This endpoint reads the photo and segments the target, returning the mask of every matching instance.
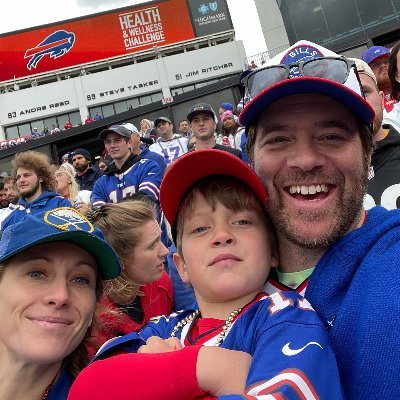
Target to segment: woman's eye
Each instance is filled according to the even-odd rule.
[[[32,271],[30,271],[26,274],[30,277],[34,279],[39,279],[45,277],[45,275],[42,271],[36,270]]]
[[[236,223],[239,225],[248,225],[252,223],[250,221],[245,219],[240,219],[242,220],[238,220]]]
[[[80,277],[76,277],[72,280],[75,284],[82,285],[89,285],[90,282],[88,278],[83,276],[78,276]]]

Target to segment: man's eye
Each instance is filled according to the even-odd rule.
[[[236,223],[239,225],[250,225],[251,223],[250,221],[245,219],[240,219],[242,220],[238,220]]]

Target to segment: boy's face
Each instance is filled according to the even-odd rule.
[[[269,242],[269,234],[265,225],[261,209],[253,209],[238,211],[231,210],[218,202],[214,210],[198,192],[194,198],[193,211],[185,216],[182,235],[182,256],[175,252],[174,260],[183,281],[191,284],[194,288],[198,302],[224,302],[251,295],[255,295],[262,291],[271,266],[275,261],[271,254]]]

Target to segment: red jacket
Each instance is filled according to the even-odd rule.
[[[96,351],[106,341],[116,336],[136,331],[148,324],[151,318],[161,315],[168,315],[172,312],[173,302],[173,288],[171,279],[164,270],[159,280],[144,285],[140,288],[142,295],[140,298],[144,317],[142,323],[137,323],[126,314],[122,312],[116,304],[108,297],[104,297],[99,303],[107,310],[100,315],[100,324],[101,328],[97,331],[93,332],[93,344]]]

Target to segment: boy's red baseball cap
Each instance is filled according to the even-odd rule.
[[[213,175],[224,175],[233,177],[239,179],[250,187],[263,205],[267,204],[267,192],[263,184],[257,174],[245,163],[237,157],[227,152],[213,149],[206,149],[204,150],[197,150],[186,154],[177,159],[167,170],[161,184],[160,193],[160,204],[166,218],[171,225],[175,224],[180,204],[187,190],[197,181],[205,177]]]

